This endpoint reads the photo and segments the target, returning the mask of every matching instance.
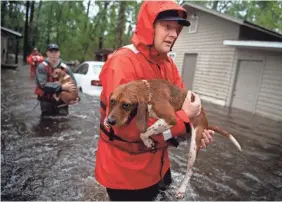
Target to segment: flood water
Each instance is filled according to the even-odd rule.
[[[70,200],[81,201],[108,200],[105,189],[96,183],[94,173],[96,145],[98,137],[99,125],[99,98],[81,94],[81,103],[70,107],[70,116],[40,119],[40,108],[33,93],[34,85],[28,78],[29,66],[22,66],[15,70],[1,70],[1,200],[35,200],[39,201],[54,200]],[[282,200],[282,123],[234,109],[225,108],[210,104],[203,103],[210,123],[219,125],[233,134],[241,145],[243,151],[239,152],[229,141],[219,135],[215,135],[214,142],[206,149],[202,149],[193,168],[194,173],[186,195],[185,200],[274,200]],[[158,196],[157,200],[174,200],[174,190],[183,178],[186,170],[188,143],[181,143],[180,147],[170,149],[172,168],[173,183],[169,189]]]

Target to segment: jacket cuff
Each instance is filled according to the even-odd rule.
[[[190,123],[190,120],[186,113],[185,114],[184,110],[180,110],[175,113],[178,115],[178,116],[183,122]]]

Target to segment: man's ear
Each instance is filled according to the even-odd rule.
[[[138,130],[142,133],[146,132],[148,125],[147,126],[148,118],[148,110],[147,105],[143,103],[139,103],[137,108],[136,121],[136,125]]]

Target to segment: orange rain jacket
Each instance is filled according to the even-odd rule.
[[[39,64],[44,61],[44,57],[39,53],[38,54],[33,52],[33,53],[30,54],[27,59],[27,63],[30,64],[30,76],[31,78],[35,77],[36,71],[36,69],[38,65]]]
[[[104,119],[109,110],[109,95],[118,85],[135,80],[144,79],[157,79],[155,78],[165,79],[178,86],[184,89],[184,86],[175,64],[167,55],[161,56],[157,53],[156,49],[152,47],[154,32],[153,24],[156,17],[160,12],[168,10],[178,10],[183,11],[186,17],[186,12],[183,8],[173,1],[145,1],[142,5],[140,9],[137,21],[137,27],[132,39],[133,44],[119,49],[114,53],[104,65],[100,75],[100,79],[103,89],[100,98],[102,104],[106,108],[106,112],[101,106],[101,118],[100,123],[103,124]],[[124,144],[129,150],[134,143],[127,143],[116,140],[111,141],[106,139],[103,130],[100,130],[100,137],[98,143],[98,149],[96,155],[96,160],[95,175],[98,182],[107,188],[118,189],[140,189],[148,187],[158,183],[170,167],[167,148],[160,149],[153,153],[147,152],[134,155],[116,147]],[[136,141],[140,141],[140,134],[135,125],[135,117],[127,126],[119,128],[113,127],[113,132],[124,140],[132,142]],[[171,133],[173,137],[184,135],[186,132],[186,128],[184,122],[190,122],[183,110],[176,112],[178,119],[177,125],[171,128]],[[159,144],[166,144],[163,135],[155,135],[154,140],[159,142]],[[149,119],[148,127],[157,120]]]

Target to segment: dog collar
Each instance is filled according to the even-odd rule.
[[[150,90],[150,85],[148,81],[146,80],[142,80],[145,84],[148,90],[149,95],[148,96],[148,103],[150,103],[152,98],[152,94]]]

